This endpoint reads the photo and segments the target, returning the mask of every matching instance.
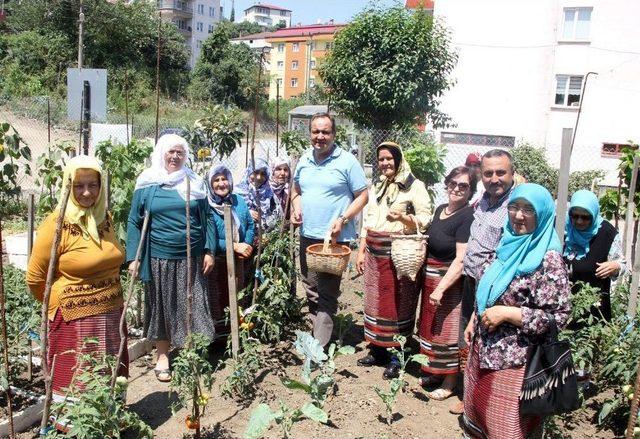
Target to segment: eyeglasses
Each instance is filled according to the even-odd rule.
[[[447,188],[452,191],[458,188],[458,190],[463,192],[469,189],[470,185],[467,183],[461,182],[451,181],[447,184]]]
[[[583,214],[571,213],[570,216],[572,220],[577,221],[581,220],[585,222],[590,222],[592,218],[591,215],[587,214]]]
[[[171,150],[167,151],[167,154],[171,156],[172,155],[174,155],[178,157],[178,158],[182,158],[185,156],[185,152],[176,150]]]
[[[528,217],[534,217],[536,214],[536,210],[530,207],[520,207],[516,205],[508,205],[507,210],[509,213],[515,215],[518,211],[522,212],[523,216]]]

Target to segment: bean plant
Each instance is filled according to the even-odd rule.
[[[375,391],[385,405],[386,411],[386,421],[388,425],[391,425],[393,418],[394,407],[399,393],[403,392],[406,384],[404,379],[406,366],[411,362],[415,362],[423,366],[427,366],[429,361],[427,356],[423,354],[415,354],[407,356],[411,348],[405,348],[406,341],[406,337],[398,335],[394,335],[394,341],[400,344],[399,349],[395,348],[389,348],[388,351],[397,358],[400,368],[398,377],[390,380],[390,385],[389,390],[385,391],[377,386],[373,387]]]
[[[28,161],[31,161],[31,152],[29,147],[24,143],[14,127],[5,122],[0,122],[0,200],[4,204],[8,197],[19,195],[20,189],[18,183],[19,171],[21,166],[25,175],[31,175],[31,170]]]
[[[58,201],[58,192],[61,187],[64,167],[70,156],[69,154],[75,150],[75,145],[69,141],[61,141],[49,146],[48,150],[37,158],[37,176],[36,185],[42,189],[38,199],[37,211],[41,215],[47,215],[55,209]]]
[[[73,438],[84,439],[125,437],[123,432],[127,432],[127,437],[148,438],[153,438],[153,430],[135,413],[127,410],[124,396],[127,388],[127,379],[123,377],[117,377],[115,389],[110,388],[111,372],[115,366],[117,359],[113,356],[94,352],[80,355],[79,360],[81,371],[76,373],[67,393],[67,397],[61,403],[53,403],[52,412],[58,424],[66,426],[69,431],[63,432],[51,428],[47,434],[46,438]],[[84,339],[85,346],[98,344],[98,339]]]

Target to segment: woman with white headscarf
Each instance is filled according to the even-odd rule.
[[[253,253],[254,229],[254,221],[243,198],[233,193],[233,178],[229,169],[225,166],[220,164],[211,168],[207,177],[207,183],[209,187],[208,202],[212,210],[209,221],[214,224],[217,236],[216,251],[215,256],[217,269],[211,272],[208,277],[208,285],[209,299],[216,328],[216,340],[226,339],[230,332],[230,326],[228,320],[225,316],[225,310],[229,305],[228,284],[226,258],[226,243],[224,213],[224,205],[230,206],[232,215],[232,247],[235,255],[236,273],[236,284],[238,291],[245,287],[244,262]]]
[[[132,275],[138,271],[145,288],[145,310],[144,335],[156,344],[157,350],[156,376],[159,381],[166,382],[171,380],[168,355],[169,346],[181,347],[185,344],[187,333],[187,264],[191,264],[192,306],[192,332],[200,333],[212,339],[215,334],[206,287],[206,276],[213,270],[216,247],[216,232],[208,220],[209,211],[205,181],[185,166],[190,151],[186,140],[174,134],[160,136],[151,157],[151,167],[142,172],[137,181],[128,221],[126,255]],[[190,226],[191,262],[186,259],[186,218],[187,178],[190,183]],[[138,266],[133,262],[141,235],[142,224],[147,210],[150,214],[149,226],[145,238],[142,255]]]
[[[271,169],[271,176],[269,180],[269,183],[274,194],[280,205],[281,212],[285,212],[287,209],[287,202],[289,195],[290,189],[291,171],[289,161],[283,158],[278,157],[272,162]],[[288,214],[284,214],[285,218],[289,216]]]

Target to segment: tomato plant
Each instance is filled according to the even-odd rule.
[[[20,194],[20,188],[18,184],[18,179],[20,167],[17,163],[21,163],[24,172],[27,176],[31,174],[31,169],[28,162],[31,160],[31,152],[29,147],[25,145],[16,130],[8,123],[4,122],[0,122],[0,200],[4,204],[7,198]]]

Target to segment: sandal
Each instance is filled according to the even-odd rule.
[[[161,382],[170,382],[171,380],[171,373],[170,369],[154,369],[154,372],[157,380]]]
[[[426,395],[431,399],[439,401],[443,401],[452,396],[454,392],[452,389],[449,389],[439,388],[435,390],[430,392],[426,392]]]
[[[435,375],[428,375],[419,378],[419,382],[420,384],[423,388],[441,384],[443,382],[443,378],[439,376]]]

